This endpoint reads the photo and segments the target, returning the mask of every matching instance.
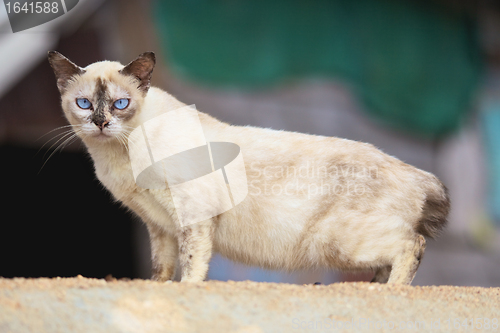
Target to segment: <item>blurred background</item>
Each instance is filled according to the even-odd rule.
[[[155,51],[158,61],[152,83],[169,92],[182,101],[231,124],[260,126],[369,142],[408,163],[437,174],[451,191],[452,209],[447,230],[437,241],[429,241],[425,257],[413,285],[500,286],[500,6],[494,0],[360,0],[269,1],[259,0],[195,0],[185,1],[81,0],[68,13],[46,24],[14,34],[10,29],[5,7],[0,6],[0,171],[5,177],[1,180],[0,277],[46,277],[83,275],[89,277],[150,278],[149,237],[142,223],[115,204],[95,178],[92,164],[81,143],[76,139],[55,152],[65,140],[64,129],[50,131],[67,124],[60,107],[55,78],[46,59],[47,51],[57,50],[82,67],[99,60],[117,60],[125,64],[144,51]],[[304,284],[371,280],[372,274],[345,274],[327,270],[290,273],[268,271],[233,263],[216,254],[211,263],[208,279],[266,281]]]

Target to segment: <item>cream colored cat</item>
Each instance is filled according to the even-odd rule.
[[[266,268],[291,270],[324,267],[346,270],[375,270],[374,282],[411,284],[425,249],[425,236],[434,237],[445,225],[449,209],[449,201],[446,189],[436,177],[385,154],[371,145],[342,139],[251,127],[231,126],[199,111],[199,116],[207,141],[233,142],[240,146],[245,164],[249,195],[234,208],[208,220],[182,227],[177,221],[170,190],[144,189],[136,185],[128,153],[128,137],[131,131],[148,119],[186,106],[159,88],[149,87],[156,56],[151,52],[144,53],[125,67],[117,62],[102,61],[80,68],[57,52],[49,52],[49,61],[55,73],[65,115],[86,146],[94,162],[97,177],[116,199],[135,213],[146,223],[150,234],[154,270],[153,278],[160,281],[173,279],[178,258],[181,269],[182,281],[202,281],[206,276],[212,252],[217,252],[230,259]],[[207,195],[200,190],[193,199]]]

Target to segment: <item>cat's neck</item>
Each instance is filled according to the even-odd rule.
[[[119,142],[113,142],[111,139],[110,142],[104,142],[100,144],[92,143],[86,143],[88,151],[89,152],[94,163],[95,172],[97,177],[106,188],[118,199],[122,198],[128,193],[136,188],[130,162],[130,158],[128,154],[128,150],[124,145]]]
[[[94,142],[86,143],[87,148],[94,162],[95,170],[99,177],[100,175],[115,174],[123,172],[121,171],[129,172],[130,166],[130,160],[127,147],[126,147],[117,140],[111,140],[108,142],[103,142],[99,144]]]
[[[109,141],[97,142],[88,142],[84,141],[90,154],[94,161],[103,161],[121,159],[128,159],[128,153],[127,148],[124,144],[126,143],[121,143],[116,139],[110,139]]]

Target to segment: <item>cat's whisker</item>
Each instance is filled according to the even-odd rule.
[[[123,133],[120,133],[122,136],[124,140],[127,144],[127,147],[131,148],[128,146],[131,145],[135,147],[133,148],[137,148],[137,143],[132,140],[129,140],[130,135],[129,137],[130,132],[125,133],[127,134]]]
[[[53,140],[55,140],[58,136],[59,138],[54,142],[52,142],[52,144],[47,150],[44,154],[43,158],[46,156],[47,152],[51,150],[55,145],[57,145],[60,140],[62,140],[69,135],[70,135],[74,132],[71,130],[58,134],[49,140],[41,146],[37,152],[37,154],[48,144]]]
[[[127,151],[127,153],[130,153],[130,150],[127,144],[124,142],[123,144]]]
[[[58,137],[63,136],[74,131],[73,129],[72,129],[62,132],[55,135],[51,138],[46,141],[38,150],[35,155],[35,156],[49,143],[53,140],[57,138]]]
[[[125,124],[123,124],[120,126],[128,128],[133,130],[137,128],[137,127],[130,126]]]
[[[62,136],[55,142],[50,146],[43,156],[44,159],[45,157],[48,152],[49,151],[62,140],[63,140],[74,133],[76,133],[72,130],[71,130],[64,132]],[[41,150],[45,145],[45,144],[40,148]],[[51,141],[49,139],[49,141],[47,143]]]
[[[126,151],[129,152],[129,148],[127,144],[126,143],[124,136],[122,133],[117,133],[117,136],[116,137],[120,143],[121,144],[125,147]]]
[[[55,128],[44,134],[35,140],[35,142],[39,140],[49,134],[57,130],[70,127],[74,128],[75,127],[80,127],[84,125],[65,125],[67,126],[62,126]]]
[[[68,145],[72,143],[77,139],[78,139],[78,134],[76,133],[68,139],[66,140],[65,141],[61,146],[63,146],[59,149],[62,150]],[[71,141],[68,141],[69,140]]]
[[[69,141],[70,140],[76,138],[81,131],[77,131],[71,135],[64,140],[60,145],[56,147],[45,161],[39,171],[38,174],[40,174],[40,173],[46,164],[50,159],[58,150],[62,150],[63,147],[64,149],[65,143],[66,145]],[[61,139],[57,140],[60,141]]]
[[[142,151],[143,150],[140,145],[132,140],[128,140],[127,138],[127,140],[129,144],[129,149],[130,147],[130,146],[134,149],[138,151]]]
[[[59,150],[59,151],[63,149],[70,141],[78,137],[79,131],[77,131],[70,136],[65,139],[54,151],[55,152]]]
[[[132,132],[135,128],[133,128],[127,129],[126,126],[122,125],[122,127],[125,127],[122,132],[121,134],[123,134],[125,138],[127,138],[128,140],[128,138]]]
[[[128,139],[130,138],[123,136],[123,138],[125,142],[129,152],[131,148],[135,149],[137,148],[137,144],[133,141]]]

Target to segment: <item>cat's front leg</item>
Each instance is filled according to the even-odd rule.
[[[181,268],[181,282],[196,282],[203,281],[207,274],[212,253],[213,243],[213,224],[212,220],[209,220],[182,227],[179,231],[177,240],[179,245],[179,260]]]
[[[152,223],[146,223],[150,237],[152,260],[152,279],[158,281],[166,281],[174,279],[176,268],[176,262],[178,254],[178,244],[176,239],[158,226]]]

